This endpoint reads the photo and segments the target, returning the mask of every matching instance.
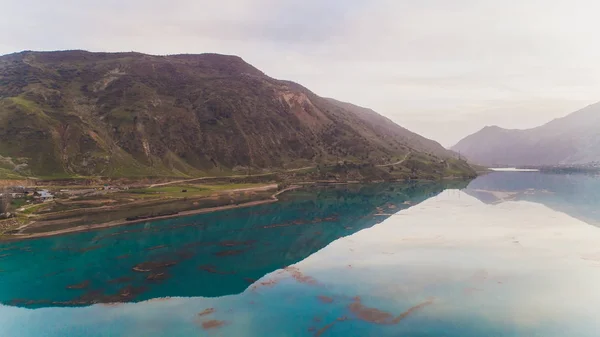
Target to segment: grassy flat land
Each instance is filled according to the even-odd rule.
[[[277,189],[277,184],[261,183],[231,183],[229,184],[182,184],[153,187],[144,187],[127,189],[122,187],[118,188],[105,189],[100,187],[80,186],[62,186],[53,189],[57,192],[55,200],[49,202],[33,204],[24,204],[17,199],[13,202],[19,206],[16,217],[0,223],[0,233],[13,230],[27,224],[21,233],[35,233],[59,230],[85,225],[95,225],[115,221],[123,221],[127,218],[134,217],[152,217],[167,213],[185,212],[200,209],[242,204],[254,201],[270,199]]]
[[[132,189],[120,192],[124,194],[133,194],[137,196],[149,197],[176,198],[203,196],[209,195],[215,192],[244,189],[248,189],[266,186],[266,184],[254,183],[240,183],[238,184],[206,185],[202,184],[191,184],[169,185],[163,186]]]
[[[138,179],[101,177],[82,179],[44,180],[25,180],[32,189],[49,189],[55,196],[54,201],[33,205],[35,201],[31,195],[29,200],[13,199],[11,212],[17,214],[16,221],[0,224],[0,233],[20,228],[20,233],[34,233],[68,229],[76,226],[101,224],[109,222],[122,221],[127,218],[144,217],[152,218],[161,214],[176,212],[187,212],[200,209],[236,205],[270,199],[277,188],[299,183],[381,182],[385,181],[438,180],[446,178],[471,178],[463,172],[471,168],[463,161],[452,159],[441,160],[435,156],[421,153],[409,153],[400,157],[393,157],[385,164],[368,164],[349,161],[343,161],[327,165],[321,164],[271,173],[240,175],[221,177],[202,177],[185,179],[177,178],[146,177]]]

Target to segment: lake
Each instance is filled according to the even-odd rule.
[[[478,336],[584,336],[597,337],[600,325],[596,312],[600,302],[600,177],[585,175],[555,175],[536,172],[493,172],[468,182],[344,185],[295,190],[282,195],[279,203],[24,241],[0,243],[0,336],[337,336],[473,337]]]

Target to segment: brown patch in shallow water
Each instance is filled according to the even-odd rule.
[[[322,303],[327,303],[325,304],[333,303],[333,298],[327,296],[321,295],[319,295],[318,298]]]
[[[215,309],[213,308],[208,308],[197,314],[200,317],[205,316],[211,314],[215,312]]]
[[[101,303],[108,304],[130,302],[148,289],[145,287],[139,287],[127,286],[122,288],[115,294],[106,294],[99,290],[91,290],[80,296],[72,300],[66,301],[58,301],[50,302],[54,305],[69,306],[76,306],[97,304]]]
[[[289,224],[286,223],[282,224],[278,224],[266,225],[261,228],[268,229],[273,228],[286,227],[291,226],[294,224]]]
[[[191,242],[186,244],[182,246],[183,249],[187,249],[199,247],[204,247],[216,245],[216,243],[215,242],[199,241],[194,241],[196,242]]]
[[[359,301],[355,301],[348,306],[349,310],[359,319],[368,322],[378,324],[389,324],[393,318],[393,314],[374,308],[370,308],[365,306]]]
[[[234,272],[229,272],[221,271],[217,270],[216,266],[212,265],[202,265],[197,267],[199,268],[197,269],[211,273],[225,275],[232,275],[236,273]]]
[[[69,285],[65,288],[70,289],[84,289],[88,287],[90,283],[90,281],[88,280],[86,280],[82,282],[77,284]]]
[[[14,299],[8,302],[11,304],[9,305],[14,306],[25,306],[42,305],[51,303],[51,301],[49,300],[36,300],[18,299]]]
[[[179,261],[191,259],[195,256],[195,253],[192,251],[184,249],[176,252],[177,257],[181,260]]]
[[[162,281],[167,279],[170,277],[169,274],[162,272],[158,273],[152,273],[146,277],[146,280],[151,281]]]
[[[227,256],[231,256],[238,255],[246,251],[244,250],[225,250],[227,251],[222,251],[214,253],[212,254],[219,257]]]
[[[279,282],[276,280],[266,280],[268,281],[263,281],[259,283],[262,286],[270,286],[268,287],[276,285]]]
[[[139,272],[150,272],[156,270],[158,270],[172,266],[178,263],[175,261],[149,261],[147,262],[143,262],[138,264],[132,268],[134,271]]]
[[[435,302],[431,299],[429,300],[414,306],[410,308],[395,318],[391,323],[396,324],[410,315],[419,310],[434,303]]]
[[[95,246],[91,246],[84,248],[82,248],[78,250],[79,252],[84,253],[95,250],[99,249],[105,246],[101,245],[93,245]]]
[[[324,333],[332,327],[337,322],[334,322],[330,323],[325,326],[317,331],[314,336],[317,337],[321,336]]]
[[[100,306],[109,307],[118,307],[124,304],[122,303],[99,303]]]
[[[224,321],[214,320],[211,320],[207,321],[201,323],[202,327],[206,330],[214,329],[219,328],[226,324],[226,322]]]
[[[164,302],[169,301],[173,298],[169,297],[158,297],[160,298],[155,298],[147,300],[146,302]]]
[[[252,245],[256,242],[255,240],[243,241],[233,241],[229,240],[231,241],[225,241],[219,242],[219,245],[225,247],[244,246],[248,246]]]
[[[315,285],[319,283],[315,279],[310,276],[305,275],[296,267],[287,267],[283,269],[290,273],[293,278],[297,281],[301,283]]]
[[[165,245],[160,245],[156,246],[150,247],[145,250],[150,251],[166,248],[168,247]]]
[[[119,290],[118,297],[119,295],[120,300],[125,301],[130,301],[147,290],[147,288],[143,286],[137,287],[132,286],[128,286]],[[116,295],[111,297],[116,298]],[[114,302],[118,302],[120,301],[116,301]]]
[[[349,310],[359,319],[368,322],[378,324],[398,324],[398,323],[417,311],[425,307],[434,303],[435,302],[431,299],[407,309],[406,311],[395,317],[391,313],[374,308],[366,307],[360,302],[360,298],[355,298],[354,302],[349,305]]]
[[[270,280],[262,281],[254,285],[254,286],[250,289],[255,290],[262,287],[272,287],[276,285],[279,281],[274,279],[268,279]]]

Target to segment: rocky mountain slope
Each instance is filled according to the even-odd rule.
[[[384,164],[403,158],[408,152],[428,155],[436,162],[452,159],[453,153],[444,149],[441,145],[411,132],[370,110],[318,96],[298,84],[271,78],[238,57],[213,54],[156,56],[133,53],[94,53],[83,51],[62,51],[58,52],[23,52],[0,57],[0,169],[11,174],[64,177],[98,175],[107,176],[192,176],[300,167],[344,161],[359,163]]]
[[[499,166],[503,165],[518,166],[578,165],[596,162],[600,162],[600,103],[596,103],[562,118],[556,119],[542,126],[526,130],[514,130],[504,129],[496,126],[486,127],[478,132],[467,137],[454,146],[452,150],[459,151],[467,158],[476,163],[491,166]]]

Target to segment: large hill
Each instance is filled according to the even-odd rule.
[[[596,103],[562,118],[556,119],[544,125],[532,129],[522,130],[515,130],[505,129],[495,126],[489,126],[465,138],[451,148],[458,151],[471,161],[479,164],[491,166],[505,165],[516,166],[526,166],[576,165],[600,162],[600,103]]]
[[[84,51],[26,52],[0,56],[0,168],[22,174],[41,176],[141,176],[146,175],[193,176],[253,169],[292,168],[346,160],[351,162],[379,164],[388,163],[412,153],[426,154],[440,163],[454,155],[439,144],[406,130],[371,110],[320,97],[298,84],[271,78],[238,57],[214,54],[154,56],[137,53],[93,53]]]

